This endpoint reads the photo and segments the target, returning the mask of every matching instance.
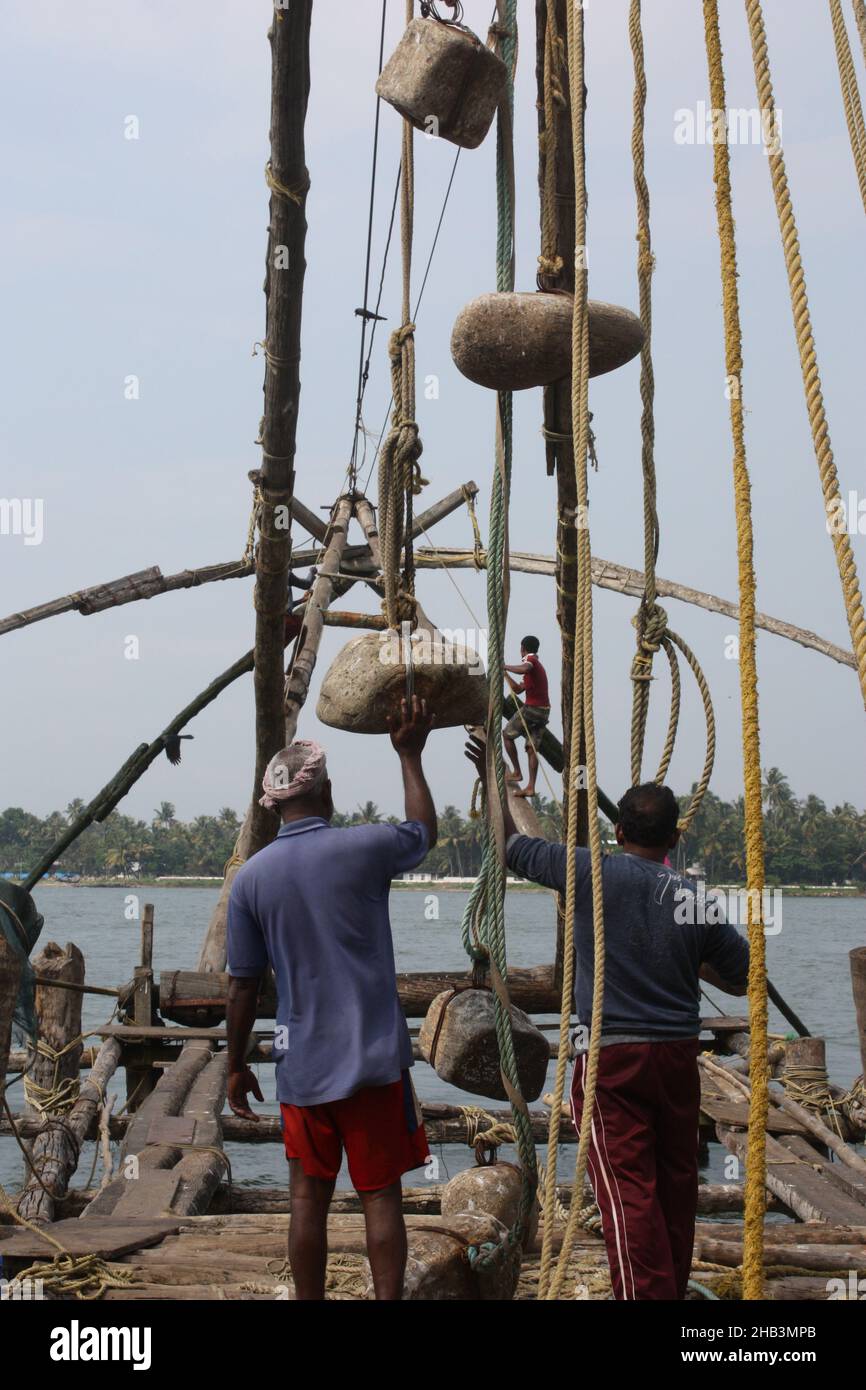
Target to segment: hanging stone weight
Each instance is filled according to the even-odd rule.
[[[571,374],[573,296],[541,292],[498,292],[485,294],[470,301],[460,312],[454,324],[451,341],[452,358],[462,374],[475,383],[495,390],[518,390],[547,385]],[[645,336],[639,317],[616,305],[590,300],[588,304],[589,317],[590,377],[600,376],[625,364],[640,352]]]
[[[319,720],[326,725],[354,733],[382,734],[388,731],[390,719],[406,695],[405,641],[411,641],[412,687],[414,694],[427,701],[429,710],[435,714],[437,728],[486,723],[488,686],[483,664],[476,652],[446,638],[438,631],[424,628],[404,637],[392,631],[364,634],[350,640],[335,658],[322,683],[316,712]]]
[[[408,1253],[404,1283],[403,1299],[411,1301],[446,1301],[509,1300],[514,1297],[519,1277],[519,1265],[506,1244],[508,1232],[506,1227],[494,1217],[480,1213],[460,1212],[432,1227],[415,1227],[408,1230]],[[471,1266],[465,1252],[470,1247],[501,1247],[502,1255]],[[372,1279],[368,1272],[366,1297],[373,1298]],[[491,1249],[485,1249],[484,1254],[491,1255]]]
[[[455,993],[450,990],[440,994],[432,1002],[419,1032],[419,1050],[440,1078],[469,1093],[500,1100],[508,1099],[501,1077],[495,1023],[493,993],[489,990],[469,988]],[[544,1088],[550,1057],[548,1040],[521,1010],[510,1005],[515,1055],[521,1091],[526,1102],[536,1100]]]
[[[507,70],[504,63],[471,32],[430,19],[415,18],[408,26],[398,46],[378,78],[375,91],[416,128],[465,148],[476,148],[487,134],[507,84]]]
[[[522,1188],[521,1168],[511,1162],[497,1161],[492,1164],[473,1167],[458,1174],[445,1185],[441,1201],[441,1216],[446,1223],[456,1213],[463,1212],[494,1217],[509,1229],[513,1228],[518,1218]],[[535,1237],[538,1224],[538,1204],[533,1203],[528,1226],[523,1239],[524,1247]]]

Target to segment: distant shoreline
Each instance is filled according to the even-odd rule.
[[[222,877],[204,877],[104,879],[81,879],[76,883],[64,882],[48,879],[41,880],[37,887],[57,889],[94,888],[215,888],[223,883]],[[778,891],[789,897],[856,899],[866,897],[866,889],[856,886],[831,886],[767,885],[768,891]],[[401,891],[442,892],[467,892],[474,886],[475,879],[435,879],[406,881],[398,879],[392,882],[392,889]],[[544,887],[524,881],[508,879],[508,891],[527,892],[548,892]],[[717,884],[714,888],[745,892],[745,885]]]

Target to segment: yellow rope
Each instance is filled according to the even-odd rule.
[[[776,140],[767,149],[767,159],[779,222],[809,420],[827,518],[841,516],[844,507],[831,445],[818,367],[799,241],[781,144]],[[827,525],[831,533],[863,699],[866,706],[866,617],[850,538],[842,526]],[[763,118],[770,130],[777,130],[775,105],[765,28],[760,0],[745,0],[749,26],[758,99]]]
[[[22,1079],[26,1102],[43,1117],[48,1114],[61,1114],[72,1108],[78,1097],[80,1083],[78,1075],[61,1078],[59,1074],[61,1060],[66,1054],[83,1045],[83,1034],[79,1035],[59,1050],[55,1050],[43,1039],[37,1039],[36,1054],[55,1064],[51,1086],[44,1087],[36,1083],[29,1074]]]
[[[769,1103],[768,1019],[765,940],[762,913],[764,858],[760,744],[758,712],[755,616],[755,584],[750,482],[745,449],[742,389],[730,393],[740,612],[740,676],[744,786],[744,819],[748,897],[750,1052],[750,1094],[744,1216],[743,1297],[751,1300],[763,1298],[763,1251],[766,1202],[766,1128]],[[742,382],[742,347],[737,281],[736,243],[731,196],[729,151],[726,139],[714,142],[714,184],[721,262],[726,371],[729,381]],[[727,110],[717,0],[704,0],[705,35],[712,109]]]
[[[16,1224],[42,1239],[58,1252],[51,1261],[37,1261],[15,1275],[17,1281],[23,1284],[26,1280],[41,1281],[45,1290],[60,1298],[71,1297],[83,1300],[101,1299],[107,1288],[126,1286],[136,1281],[136,1271],[112,1271],[101,1257],[95,1254],[73,1255],[48,1231],[20,1216],[4,1188],[0,1184],[0,1203]]]
[[[579,1195],[583,1192],[591,1136],[600,1050],[605,959],[601,842],[598,821],[597,761],[593,701],[593,625],[590,535],[588,525],[578,528],[578,570],[571,728],[583,727],[586,755],[589,848],[591,861],[594,974],[590,1039],[583,1103],[583,1113],[575,1167],[572,1203],[555,1271],[551,1274],[557,1147],[565,1074],[574,967],[574,924],[576,893],[577,809],[577,778],[569,776],[563,988],[559,1052],[548,1146],[543,1242],[539,1281],[539,1298],[558,1299],[568,1272],[570,1254],[582,1210]],[[587,305],[586,228],[586,194],[584,128],[584,39],[583,10],[568,5],[568,63],[575,192],[575,289],[572,334],[572,393],[573,449],[578,515],[588,516],[589,370],[589,322]]]
[[[275,174],[269,159],[265,167],[265,178],[268,188],[276,195],[292,202],[300,206],[309,190],[309,178],[307,177],[302,184],[292,188],[282,184]]]
[[[861,197],[866,211],[866,129],[855,68],[840,0],[829,0],[831,18],[845,114]]]

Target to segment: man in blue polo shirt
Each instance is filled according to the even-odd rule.
[[[433,720],[417,697],[392,720],[391,740],[402,765],[406,821],[337,829],[330,826],[334,809],[323,749],[313,742],[297,741],[277,755],[266,770],[262,803],[280,812],[282,825],[275,840],[241,867],[232,886],[228,918],[228,1102],[235,1114],[254,1120],[246,1095],[263,1096],[244,1058],[255,1019],[260,978],[270,964],[276,977],[277,1005],[274,1050],[276,1078],[291,1185],[289,1253],[297,1300],[324,1299],[327,1254],[327,1212],[345,1150],[351,1181],[361,1197],[366,1222],[367,1248],[377,1300],[402,1297],[407,1246],[401,1195],[401,1174],[423,1164],[429,1152],[408,1070],[413,1064],[411,1041],[398,996],[388,905],[391,879],[418,865],[437,841],[437,817],[420,758]]]

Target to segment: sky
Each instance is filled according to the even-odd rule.
[[[0,606],[6,614],[156,564],[165,573],[240,557],[245,543],[262,398],[263,275],[266,242],[270,7],[264,0],[144,0],[132,7],[96,0],[65,7],[39,0],[7,0],[2,9],[0,284],[4,307],[0,388],[1,496],[42,502],[42,543],[0,534]],[[653,323],[661,576],[736,600],[736,557],[711,146],[677,139],[683,117],[708,101],[701,5],[649,0],[643,8],[648,86],[647,159],[654,250]],[[71,613],[3,637],[0,700],[4,738],[0,802],[43,814],[96,794],[138,744],[150,741],[192,697],[253,644],[251,579],[181,591],[86,618]],[[341,489],[352,441],[380,15],[380,0],[315,0],[307,152],[310,178],[296,489],[309,508],[327,507]],[[766,156],[759,144],[731,148],[745,355],[743,380],[760,609],[847,645],[847,626],[808,426]],[[843,491],[864,494],[862,325],[866,320],[864,228],[826,6],[816,0],[766,0],[764,8],[789,179],[797,214],[831,434]],[[495,286],[495,140],[462,154],[417,325],[417,379],[438,378],[438,400],[418,395],[427,505],[472,478],[480,485],[479,521],[486,539],[494,438],[493,396],[460,376],[448,352],[452,323],[463,304]],[[863,806],[863,709],[854,671],[766,633],[757,642],[763,765],[783,768],[797,793]],[[632,77],[625,0],[587,3],[589,247],[590,295],[636,309],[635,211],[630,148]],[[167,799],[182,819],[248,804],[253,768],[253,684],[245,676],[193,721],[180,768],[160,758],[120,806],[145,820]],[[639,371],[637,362],[590,384],[600,469],[590,480],[593,553],[642,568]],[[601,786],[617,797],[628,783],[634,599],[595,589],[595,701]],[[401,811],[398,763],[386,738],[336,733],[315,721],[317,686],[347,635],[328,628],[299,732],[326,744],[339,808],[375,801],[388,814]],[[670,622],[700,657],[712,690],[720,735],[712,789],[729,799],[742,789],[738,665],[730,656],[733,620],[669,600]],[[552,554],[557,496],[544,464],[540,390],[516,396],[511,542],[515,549]],[[534,289],[538,240],[534,3],[519,0],[520,50],[516,92],[517,288]],[[540,636],[559,734],[559,648],[552,580],[516,574],[507,629],[512,660],[526,631]],[[445,629],[484,626],[484,579],[470,571],[422,573],[418,589],[426,611]],[[453,145],[416,137],[416,272],[426,261],[454,156]],[[399,257],[389,261],[364,420],[377,436],[389,402],[387,331],[400,320]],[[427,764],[436,801],[466,810],[472,782],[458,729],[433,734]],[[757,102],[743,5],[721,0],[729,107],[753,108]],[[399,151],[400,118],[383,104],[373,263],[378,278]],[[701,704],[688,682],[670,782],[682,792],[697,778],[704,758]],[[668,676],[655,682],[645,769],[652,776],[667,718]],[[471,546],[471,525],[464,509],[436,528],[438,544]],[[386,51],[402,32],[403,4],[388,0]],[[466,23],[484,34],[491,5],[465,0]],[[861,573],[866,563],[864,535],[852,536]],[[376,602],[353,589],[352,607]]]

